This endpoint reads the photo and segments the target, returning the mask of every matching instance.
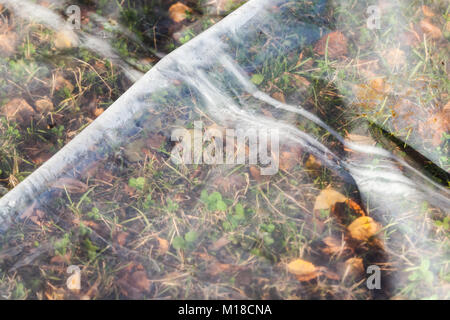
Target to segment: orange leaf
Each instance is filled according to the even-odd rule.
[[[172,20],[177,23],[184,21],[187,17],[186,11],[187,12],[192,12],[192,9],[180,2],[176,2],[178,3],[172,5],[169,9],[169,15]]]
[[[335,31],[322,37],[316,44],[314,48],[314,52],[320,55],[325,55],[326,48],[328,51],[328,57],[333,58],[346,55],[348,51],[348,42],[346,37],[339,31]],[[327,38],[328,40],[328,48],[327,45]]]

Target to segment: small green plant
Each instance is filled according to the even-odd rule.
[[[193,245],[196,241],[198,237],[198,236],[197,232],[192,230],[192,231],[187,232],[184,236],[184,238],[180,236],[175,237],[172,244],[173,247],[178,250],[186,249],[192,247]]]
[[[215,191],[209,195],[208,194],[206,190],[203,190],[200,199],[201,199],[203,203],[205,203],[209,211],[227,211],[227,204],[223,201],[222,196],[219,192]]]
[[[145,186],[145,182],[146,182],[144,177],[139,177],[137,178],[130,178],[128,184],[131,187],[136,189],[140,191],[143,191]]]

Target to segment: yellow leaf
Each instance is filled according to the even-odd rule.
[[[334,205],[339,202],[346,202],[347,198],[347,197],[329,187],[320,192],[320,193],[316,199],[314,207],[314,210],[324,210],[331,209],[333,205]]]
[[[189,7],[184,4],[180,2],[175,3],[177,4],[172,5],[169,9],[169,15],[172,20],[177,23],[181,22],[187,18],[187,13],[185,12],[192,12],[192,11]]]
[[[315,265],[310,262],[300,259],[296,259],[288,264],[287,267],[289,272],[295,275],[302,275],[300,276],[311,274],[317,272],[317,269]]]
[[[53,42],[55,47],[58,49],[68,49],[78,45],[78,41],[77,37],[73,31],[69,30],[63,30],[56,33],[55,37]]]
[[[353,221],[348,227],[351,237],[357,240],[366,241],[380,231],[381,226],[370,217],[366,216],[362,216]]]

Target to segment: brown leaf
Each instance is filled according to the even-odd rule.
[[[54,110],[54,108],[53,104],[51,100],[47,98],[46,98],[35,101],[35,105],[36,111],[42,114],[44,114],[50,112]]]
[[[316,44],[314,48],[314,52],[320,55],[325,55],[326,49],[328,49],[328,58],[335,58],[346,55],[348,51],[348,42],[346,37],[339,31],[334,31],[322,37]],[[328,40],[328,48],[327,47],[327,38]]]
[[[128,232],[121,231],[117,233],[116,238],[117,243],[121,246],[124,246],[126,242],[126,240],[129,234]]]
[[[129,298],[134,299],[141,297],[143,292],[148,292],[150,288],[151,281],[147,277],[147,273],[142,265],[134,262],[132,262],[119,273],[120,278],[117,283],[122,293]]]
[[[79,194],[85,193],[88,189],[88,186],[84,183],[78,180],[71,178],[62,178],[58,180],[51,186],[54,188],[59,189],[66,190],[70,193]]]
[[[172,20],[177,23],[184,21],[187,17],[187,13],[185,12],[192,12],[192,9],[180,2],[178,2],[169,7],[169,15]]]
[[[352,249],[347,246],[345,242],[346,241],[342,241],[330,236],[327,237],[323,239],[324,244],[325,243],[326,247],[322,249],[322,252],[332,255],[338,255],[336,256],[352,251]]]
[[[165,136],[164,136],[160,134],[152,134],[146,141],[146,145],[154,149],[159,149],[166,139]]]
[[[16,98],[1,107],[1,114],[5,116],[9,120],[13,120],[17,122],[22,125],[28,125],[33,117],[35,113],[34,109],[28,104],[26,100],[20,98]]]
[[[229,193],[234,190],[237,190],[241,188],[245,185],[245,178],[240,174],[233,174],[229,176],[221,176],[217,177],[216,184],[219,190],[225,194]]]
[[[272,94],[272,97],[277,100],[283,103],[287,102],[286,101],[283,93],[281,92],[276,92]]]
[[[381,229],[381,225],[374,221],[371,217],[365,216],[358,218],[351,223],[348,227],[351,237],[357,240],[366,241],[370,238],[377,234]]]
[[[217,251],[221,249],[221,248],[225,246],[229,243],[230,243],[229,237],[226,235],[224,236],[223,236],[214,242],[209,248],[209,250],[213,251]]]
[[[420,22],[420,26],[422,29],[422,31],[433,39],[438,39],[442,37],[442,33],[440,29],[431,23],[428,19],[425,19]]]
[[[56,91],[66,88],[71,92],[73,92],[74,88],[74,86],[69,80],[65,79],[62,75],[59,74],[55,76],[54,85]]]
[[[256,166],[250,166],[249,170],[252,177],[254,179],[258,182],[261,182],[262,180],[260,169]]]
[[[15,33],[9,32],[10,33],[0,34],[0,56],[7,57],[11,56],[15,51],[16,47],[17,39],[17,37]]]

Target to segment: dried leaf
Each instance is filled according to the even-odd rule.
[[[5,116],[9,120],[13,120],[23,125],[28,125],[33,117],[35,113],[34,109],[28,104],[26,100],[19,98],[15,98],[8,103],[1,107],[1,114]]]
[[[314,48],[314,52],[320,55],[325,55],[326,49],[328,50],[328,57],[335,58],[346,55],[348,51],[348,42],[346,37],[339,31],[335,31],[322,37],[316,44]],[[328,40],[328,49],[327,46],[327,38]]]
[[[261,182],[262,180],[260,170],[257,166],[250,166],[249,170],[252,177],[254,179],[258,182]]]
[[[442,33],[440,29],[431,23],[428,19],[425,19],[420,22],[420,26],[423,32],[425,33],[433,39],[438,39],[442,37]]]
[[[223,236],[220,238],[212,244],[209,248],[209,250],[213,251],[217,251],[221,249],[223,247],[227,245],[230,241],[228,236]]]
[[[54,188],[59,189],[66,190],[70,193],[79,194],[85,193],[88,189],[88,186],[84,183],[78,180],[71,178],[62,178],[58,180],[51,186]]]
[[[384,58],[388,65],[392,68],[397,68],[401,66],[405,65],[406,61],[405,52],[397,48],[396,48],[388,50],[384,54]]]
[[[287,267],[288,271],[296,276],[297,280],[302,281],[308,281],[313,279],[319,276],[320,275],[320,271],[315,265],[310,262],[300,259],[296,259],[288,264]]]
[[[425,5],[422,5],[422,10],[423,14],[427,17],[433,17],[435,15],[433,11],[432,12],[431,8]]]
[[[94,116],[97,117],[101,115],[104,111],[104,109],[102,108],[95,108],[94,112],[93,113]]]
[[[176,2],[178,3],[172,5],[169,9],[169,15],[172,20],[177,23],[184,21],[187,17],[187,13],[185,12],[192,12],[192,9],[180,2]]]
[[[54,110],[54,106],[51,100],[47,98],[46,98],[35,101],[35,105],[36,111],[42,114],[44,114],[50,112]]]
[[[316,199],[314,207],[314,210],[327,210],[332,208],[336,203],[341,202],[345,202],[347,201],[347,197],[329,187],[323,190],[322,190]]]
[[[121,231],[117,233],[116,238],[117,243],[121,246],[125,245],[126,241],[127,238],[129,234],[128,232]]]
[[[69,30],[62,30],[58,32],[57,32],[54,39],[53,43],[56,48],[61,50],[64,49],[69,49],[78,45],[78,40],[76,35],[73,31]]]
[[[333,237],[330,236],[323,239],[324,244],[325,243],[326,247],[322,249],[322,252],[332,255],[340,255],[353,250],[347,246],[345,242],[337,239]]]
[[[147,274],[143,266],[132,261],[127,267],[122,270],[119,275],[120,279],[116,282],[120,288],[122,293],[129,298],[136,299],[142,296],[142,293],[149,291],[151,282],[147,277]]]
[[[375,235],[381,230],[381,226],[370,217],[366,216],[358,218],[351,223],[348,227],[351,237],[357,240],[363,241],[367,241],[367,240]]]
[[[321,169],[322,168],[322,164],[316,157],[311,154],[308,157],[307,162],[306,160],[305,165],[306,169],[311,170],[312,170],[316,171]]]
[[[364,267],[362,258],[356,257],[352,257],[354,258],[350,258],[345,261],[345,265],[347,270],[347,274],[354,275],[352,276],[357,276],[363,274],[365,270]]]
[[[11,56],[15,51],[17,41],[17,37],[15,33],[10,32],[5,34],[0,34],[0,56],[7,57]]]
[[[159,245],[158,252],[161,256],[162,255],[166,254],[169,249],[169,242],[165,239],[159,237],[157,238]]]
[[[281,92],[276,92],[272,94],[272,97],[277,100],[283,103],[285,103],[286,102],[284,94]]]

